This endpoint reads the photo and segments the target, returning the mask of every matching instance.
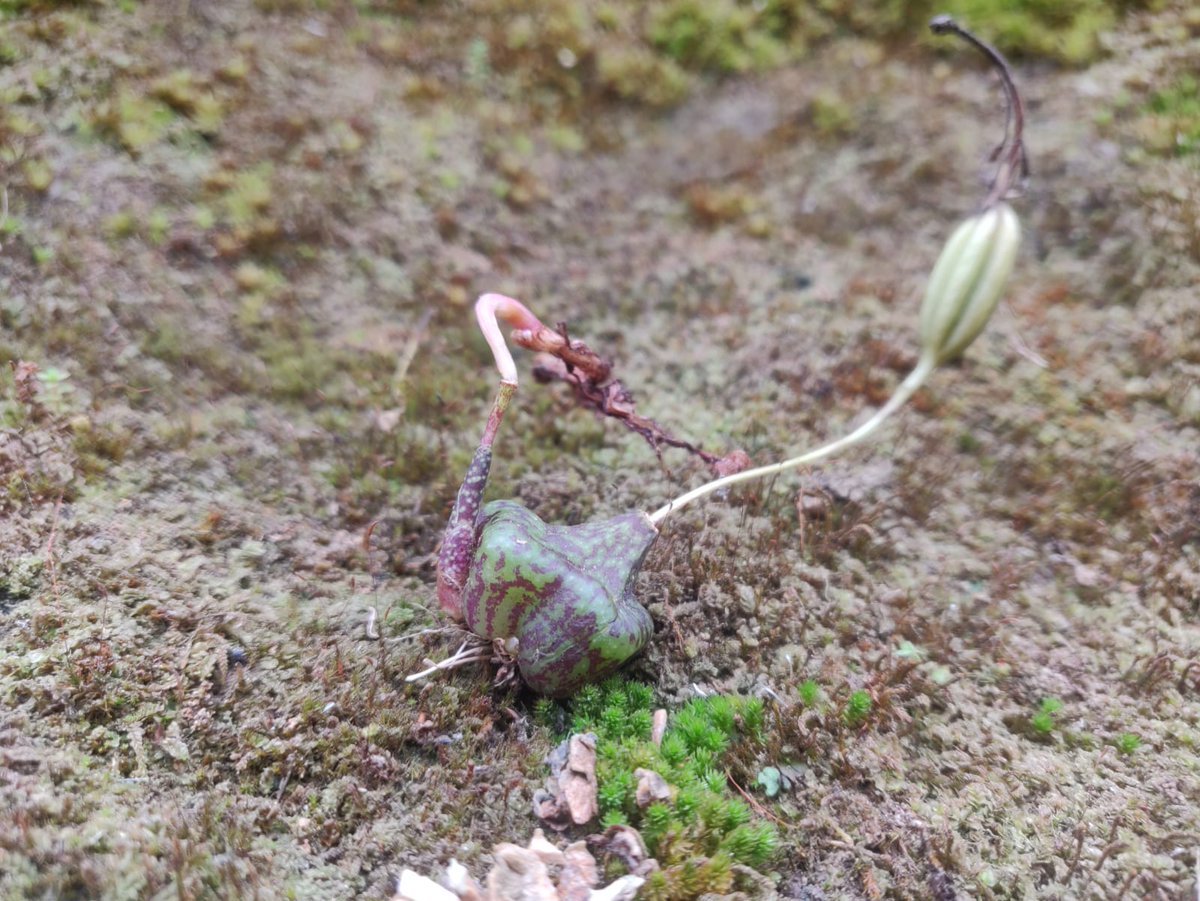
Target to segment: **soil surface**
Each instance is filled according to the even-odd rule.
[[[482,667],[410,684],[403,677],[460,644],[436,611],[434,553],[497,383],[470,306],[481,291],[506,291],[610,357],[642,413],[717,454],[741,447],[762,464],[841,435],[884,401],[917,358],[916,316],[926,277],[948,234],[982,200],[1004,114],[996,84],[968,47],[933,48],[912,23],[882,37],[848,26],[769,66],[726,76],[691,69],[678,97],[646,96],[569,47],[528,59],[516,47],[504,4],[231,3],[1,4],[5,216],[0,245],[0,896],[7,898],[390,898],[402,866],[435,873],[453,857],[484,873],[493,842],[528,840],[555,733],[534,720],[532,694],[495,688]],[[1183,4],[1124,16],[1079,69],[1034,56],[1015,65],[1027,103],[1032,179],[1017,200],[1024,241],[1004,305],[961,363],[946,367],[873,440],[819,466],[703,501],[666,520],[638,584],[656,636],[627,670],[671,709],[702,691],[765,696],[775,733],[750,766],[789,766],[790,790],[759,805],[779,821],[783,846],[758,894],[798,898],[1192,898],[1200,850],[1200,96],[1186,74],[1200,51],[1200,19]],[[705,465],[577,408],[564,387],[536,385],[521,354],[522,387],[500,434],[489,497],[515,497],[549,522],[575,522],[658,506],[707,477]],[[871,692],[872,714],[856,728],[827,731],[796,700],[807,679],[833,711],[858,689]]]

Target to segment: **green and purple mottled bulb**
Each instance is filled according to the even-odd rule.
[[[561,697],[611,673],[645,646],[653,632],[651,617],[634,597],[635,577],[658,533],[643,513],[629,513],[607,520],[573,526],[548,525],[524,506],[511,501],[495,501],[484,506],[477,531],[478,542],[462,596],[464,619],[473,633],[488,639],[515,637],[519,641],[515,657],[523,679],[537,692]]]
[[[659,532],[644,513],[629,513],[599,522],[570,526],[549,525],[515,501],[496,501],[480,507],[490,462],[490,449],[478,449],[456,501],[439,556],[438,593],[444,611],[464,621],[473,633],[485,639],[516,640],[516,663],[523,679],[534,691],[551,696],[566,696],[614,671],[645,646],[653,633],[652,619],[633,594],[636,575]]]

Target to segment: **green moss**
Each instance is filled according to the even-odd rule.
[[[829,92],[818,95],[812,102],[810,111],[814,126],[821,135],[827,137],[844,137],[854,132],[856,120],[853,112],[839,96]]]
[[[274,196],[272,185],[274,170],[270,163],[262,163],[254,167],[234,174],[222,199],[222,206],[227,221],[235,227],[245,228],[252,226],[269,209]]]
[[[210,135],[217,133],[225,115],[224,106],[209,88],[189,69],[179,69],[157,79],[150,87],[150,94],[178,113],[191,119],[199,134]]]
[[[556,93],[559,99],[580,109],[599,94],[656,107],[672,105],[686,96],[694,72],[723,74],[770,69],[803,57],[811,47],[834,36],[850,34],[873,39],[911,40],[925,36],[928,19],[935,12],[950,12],[1010,55],[1047,58],[1071,65],[1084,65],[1101,55],[1100,34],[1115,25],[1126,8],[1152,6],[1151,0],[1084,0],[1070,5],[1049,0],[949,0],[944,4],[898,0],[820,0],[652,0],[646,3],[623,0],[594,4],[579,0],[489,0],[477,10],[488,24],[487,39],[464,36],[458,48],[469,82],[479,85],[495,82],[497,74]],[[813,113],[824,133],[843,134],[853,128],[854,118],[840,103],[821,104]]]
[[[1103,468],[1097,468],[1089,472],[1079,473],[1073,484],[1073,493],[1079,509],[1093,513],[1105,521],[1116,520],[1126,515],[1137,506],[1137,488],[1120,473]]]
[[[866,721],[872,710],[872,701],[869,693],[864,690],[856,690],[850,695],[843,712],[843,717],[848,726],[855,727],[861,725]]]
[[[308,336],[295,343],[273,342],[264,347],[259,356],[266,365],[266,387],[269,394],[282,399],[305,401],[317,401],[332,383],[339,370],[338,361],[319,340]]]
[[[143,95],[131,88],[122,88],[109,100],[97,107],[92,117],[92,124],[100,134],[113,140],[130,153],[136,155],[165,137],[169,128],[176,119],[176,114],[166,104]]]
[[[165,242],[171,223],[171,216],[169,211],[160,207],[151,212],[146,224],[146,237],[153,245],[161,245]]]
[[[784,61],[788,55],[785,35],[774,33],[770,28],[771,19],[760,15],[754,7],[729,0],[706,2],[699,0],[675,0],[660,7],[653,19],[649,31],[650,40],[668,57],[687,67],[722,72],[737,72],[772,67]]]
[[[1154,6],[1154,2],[1125,2],[1109,0],[1078,0],[1069,4],[1052,0],[949,0],[943,8],[1005,52],[1015,57],[1043,57],[1074,66],[1083,66],[1097,59],[1102,51],[1100,35],[1115,26],[1121,13],[1129,8]]]
[[[765,713],[761,699],[722,696],[694,699],[674,714],[658,748],[648,739],[653,697],[650,687],[614,678],[599,686],[588,686],[572,701],[573,731],[594,731],[599,737],[597,772],[603,824],[629,823],[639,829],[649,849],[663,865],[662,879],[647,897],[690,899],[705,893],[728,891],[732,863],[765,866],[777,849],[778,837],[773,824],[756,821],[750,806],[729,788],[725,771],[734,747],[762,744]],[[670,787],[670,796],[639,809],[636,798],[638,767],[661,774]]]
[[[655,107],[665,107],[675,104],[685,96],[690,84],[689,77],[676,60],[663,57],[647,47],[619,45],[600,49],[597,54],[596,69],[598,80],[606,92],[620,99],[642,103]]]
[[[35,158],[26,160],[22,165],[22,172],[27,186],[35,192],[42,193],[48,190],[54,179],[54,174],[48,163],[44,159]]]
[[[132,211],[124,210],[109,217],[104,224],[104,229],[112,240],[117,241],[134,236],[138,232],[139,222],[137,217]]]
[[[0,572],[0,598],[7,602],[24,600],[31,597],[41,584],[44,561],[41,557],[26,555],[6,562]]]
[[[1181,77],[1173,85],[1152,95],[1145,108],[1145,116],[1139,125],[1139,132],[1144,144],[1152,151],[1165,155],[1177,155],[1182,156],[1200,153],[1200,80],[1189,74]]]
[[[1140,747],[1142,743],[1141,738],[1137,735],[1133,733],[1123,733],[1117,737],[1114,744],[1120,754],[1126,755],[1130,755],[1137,751]]]
[[[803,706],[810,708],[815,706],[820,696],[820,687],[814,680],[808,679],[799,686],[799,697]]]
[[[142,338],[141,349],[143,353],[179,368],[205,374],[220,390],[235,391],[247,390],[253,383],[249,371],[249,359],[233,346],[213,340],[196,330],[190,330],[173,318],[164,317],[151,322]]]
[[[1056,714],[1061,710],[1063,705],[1061,701],[1055,698],[1044,698],[1037,711],[1030,719],[1030,725],[1036,736],[1047,737],[1053,732],[1057,725]]]
[[[73,445],[80,471],[87,475],[97,475],[106,471],[110,463],[119,462],[123,459],[133,443],[133,435],[127,430],[116,425],[92,423],[84,417],[80,417],[75,428],[75,437]]]

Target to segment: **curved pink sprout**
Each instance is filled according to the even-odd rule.
[[[540,320],[518,300],[496,293],[489,293],[481,295],[474,306],[478,325],[492,351],[502,381],[516,385],[518,380],[516,367],[498,323],[500,318],[517,330],[533,334],[544,328]]]

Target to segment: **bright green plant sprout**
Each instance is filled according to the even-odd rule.
[[[1131,755],[1141,747],[1142,741],[1140,737],[1133,733],[1122,733],[1115,741],[1115,746],[1120,754],[1128,756]]]
[[[800,685],[798,692],[801,703],[808,708],[814,707],[820,698],[820,687],[814,680],[808,679]]]
[[[623,812],[615,809],[601,815],[600,823],[603,829],[607,829],[613,826],[629,825],[628,819]]]
[[[1063,707],[1063,703],[1055,698],[1043,698],[1038,710],[1030,719],[1030,725],[1036,733],[1042,736],[1049,736],[1054,730],[1057,724],[1055,716]]]
[[[868,717],[872,708],[872,701],[868,692],[860,689],[853,692],[848,699],[843,715],[845,722],[850,726],[854,727],[862,725]]]

